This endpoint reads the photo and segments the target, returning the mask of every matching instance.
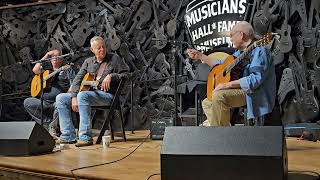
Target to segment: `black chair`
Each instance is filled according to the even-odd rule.
[[[93,119],[95,115],[96,110],[100,110],[105,111],[109,109],[107,116],[105,116],[105,119],[101,128],[99,135],[97,139],[96,144],[100,144],[103,136],[107,128],[107,122],[110,127],[111,133],[111,137],[113,141],[114,139],[114,130],[112,124],[112,123],[114,119],[114,110],[118,110],[120,114],[121,123],[122,135],[124,141],[126,141],[126,138],[124,126],[124,120],[123,116],[120,102],[119,97],[121,93],[122,88],[125,82],[126,81],[122,78],[120,81],[115,94],[114,95],[113,99],[110,105],[104,106],[92,106],[92,110],[93,112],[91,117],[92,121],[90,122],[93,122]]]

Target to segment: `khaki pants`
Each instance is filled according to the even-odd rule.
[[[205,113],[209,122],[210,126],[230,126],[230,109],[236,107],[241,107],[245,105],[246,105],[246,96],[244,91],[240,89],[229,89],[225,90],[219,90],[212,93],[212,101],[209,101],[207,98],[202,101],[202,106]]]

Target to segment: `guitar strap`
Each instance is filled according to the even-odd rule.
[[[96,79],[98,81],[99,81],[105,69],[105,66],[106,62],[104,62],[100,64]]]

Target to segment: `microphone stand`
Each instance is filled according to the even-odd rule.
[[[40,90],[40,96],[41,108],[40,113],[41,111],[41,125],[43,128],[43,103],[44,99],[43,98],[44,92],[44,88],[43,71],[44,73],[42,64],[46,62],[50,61],[54,59],[66,57],[72,55],[74,55],[74,52],[72,52],[70,53],[58,56],[48,58],[44,59],[36,60],[32,60],[31,64],[34,64],[39,63],[40,65],[40,75],[39,73],[40,79],[40,85],[41,83]]]
[[[41,90],[40,93],[41,109],[41,125],[43,128],[43,103],[44,99],[43,98],[44,92],[43,77],[43,67],[41,62],[40,64],[40,81],[41,87],[40,85],[41,89],[40,87]]]
[[[173,78],[174,94],[174,118],[173,125],[175,126],[177,125],[178,113],[178,102],[177,85],[177,63],[175,59],[175,57],[177,50],[177,43],[178,45],[182,45],[184,44],[190,47],[191,47],[189,43],[182,41],[175,41],[175,34],[172,38],[174,39],[172,40],[164,39],[160,39],[152,38],[153,41],[165,41],[171,44],[171,53],[173,66],[172,67],[172,74],[174,74],[170,77],[166,77],[165,79],[174,77]],[[177,29],[174,29],[174,33],[176,30]]]
[[[175,43],[172,43],[172,48],[171,52],[172,54],[173,68],[174,84],[174,100],[175,98],[174,104],[175,108],[174,112],[175,110],[174,117],[174,126],[176,126],[178,117],[178,104],[177,100],[178,102],[177,87],[177,70],[176,63],[177,65],[175,58],[176,51],[176,47]],[[175,35],[172,37],[175,38]]]
[[[171,44],[172,46],[171,53],[173,64],[174,62],[172,69],[174,70],[172,70],[174,81],[174,107],[175,114],[174,112],[174,126],[177,125],[178,113],[178,103],[177,84],[177,63],[175,59],[176,52],[177,50],[177,46],[187,45],[189,47],[198,46],[209,47],[212,49],[217,49],[223,47],[228,47],[228,45],[227,43],[216,46],[203,45],[199,44],[191,44],[187,42],[183,41],[177,41],[176,42],[175,37],[174,35],[172,40],[164,39],[162,39],[152,38],[153,41],[165,41]],[[196,121],[198,125],[198,102],[194,102],[196,103]],[[197,92],[198,91],[194,92],[197,93]],[[182,113],[181,111],[180,113]],[[194,46],[191,46],[192,45]],[[181,48],[182,50],[182,47]],[[197,97],[197,94],[196,95]]]
[[[174,118],[173,125],[175,126],[177,125],[178,115],[178,103],[177,86],[177,63],[175,59],[176,52],[177,50],[176,43],[172,43],[175,42],[176,42],[175,39],[176,30],[177,30],[175,26],[174,25],[173,33],[174,31],[173,35],[172,40],[167,40],[172,46],[171,53],[172,57],[173,69],[172,71],[174,79],[174,85],[173,83],[174,89]],[[189,45],[188,42],[187,45]]]

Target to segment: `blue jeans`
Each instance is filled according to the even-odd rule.
[[[51,123],[53,126],[53,127],[57,126],[58,116],[56,108],[54,103],[50,103],[44,100],[43,103],[43,126],[47,131]],[[31,97],[24,99],[24,107],[25,109],[32,118],[34,120],[39,124],[41,125],[41,100],[37,98]]]
[[[249,119],[245,120],[245,123],[243,123],[247,126],[264,126],[265,120],[266,120],[265,115],[251,119]]]
[[[86,141],[92,141],[91,124],[91,106],[101,106],[110,105],[111,101],[112,101],[113,95],[99,90],[93,91],[85,91],[77,93],[78,108],[80,117],[79,130],[79,140]],[[72,102],[71,104],[72,98],[71,93],[61,93],[56,98],[56,106],[58,111],[60,128],[61,133],[60,138],[66,141],[70,142],[76,140],[76,134],[74,126],[72,120],[71,116],[72,106]]]

